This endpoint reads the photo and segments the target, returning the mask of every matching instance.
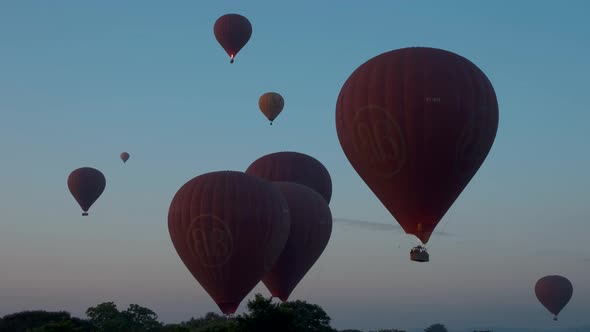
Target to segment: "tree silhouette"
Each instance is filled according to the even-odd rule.
[[[272,299],[266,299],[260,294],[256,294],[254,300],[250,300],[247,305],[249,313],[238,316],[236,319],[237,324],[236,329],[237,332],[271,332],[276,331],[295,332],[292,326],[293,320],[295,319],[294,314],[280,310],[278,304],[272,302]]]
[[[81,328],[84,328],[83,331],[90,331],[88,324],[85,325],[80,319],[72,319],[70,314],[64,311],[58,312],[50,312],[39,310],[35,311],[25,311],[4,316],[0,321],[0,332],[27,332],[33,329],[40,328],[50,323],[58,323],[64,321],[72,320],[72,323]]]
[[[161,332],[193,332],[194,330],[180,324],[167,324],[160,329]]]
[[[280,309],[288,312],[294,316],[293,328],[297,331],[320,332],[336,332],[336,330],[330,327],[330,321],[331,319],[320,306],[297,300],[292,302],[286,302],[280,305]]]
[[[86,314],[89,318],[91,323],[95,326],[97,332],[126,332],[128,327],[126,319],[117,308],[114,302],[106,302],[96,305],[98,306],[87,308]]]
[[[266,298],[257,293],[253,300],[248,301],[247,312],[234,318],[227,317],[211,312],[200,318],[192,318],[188,321],[177,324],[163,324],[159,322],[157,314],[150,309],[132,303],[126,311],[120,311],[114,302],[107,302],[101,303],[86,310],[88,320],[73,317],[67,312],[26,311],[8,315],[0,318],[0,332],[175,332],[284,332],[338,332],[330,326],[330,318],[320,306],[302,301],[297,301],[281,303],[273,302],[272,298]],[[393,330],[384,330],[378,332],[398,332]],[[351,332],[363,332],[356,330],[347,330]]]
[[[256,294],[255,299],[248,302],[248,313],[237,317],[236,322],[235,331],[240,332],[269,332],[273,331],[292,332],[335,332],[337,331],[329,326],[330,318],[321,307],[302,301],[287,302],[281,304],[273,303],[272,298],[266,299],[260,294]]]
[[[162,326],[162,324],[157,320],[158,318],[157,314],[151,310],[147,308],[142,307],[136,304],[131,304],[127,310],[122,313],[128,325],[128,331],[155,332],[159,331]]]
[[[192,318],[188,321],[182,323],[182,326],[192,329],[189,331],[204,331],[213,330],[221,328],[229,328],[229,326],[235,324],[226,317],[212,312],[208,312],[204,317],[195,319],[196,318]]]
[[[120,312],[117,307],[113,302],[106,302],[87,309],[86,313],[89,318],[91,323],[95,326],[97,332],[154,332],[159,331],[162,325],[157,319],[157,315],[151,310],[140,306],[136,304],[131,304],[127,310]]]
[[[64,320],[59,322],[53,322],[46,324],[41,327],[28,330],[26,332],[79,332],[92,331],[84,328],[80,326],[76,326],[76,324],[71,320]]]
[[[427,332],[448,332],[446,328],[443,324],[433,324],[425,329],[424,331]]]

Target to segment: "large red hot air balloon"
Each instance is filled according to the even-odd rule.
[[[69,190],[82,209],[83,211],[82,216],[86,216],[88,215],[87,211],[100,196],[104,191],[106,184],[106,180],[103,174],[99,170],[89,167],[83,167],[72,171],[68,178],[67,182]]]
[[[252,28],[251,24],[247,18],[238,14],[226,14],[217,19],[214,25],[214,33],[217,40],[228,54],[230,57],[230,63],[234,63],[234,58],[237,54],[246,44],[249,40],[252,34]]]
[[[246,173],[264,178],[270,181],[280,181],[293,182],[308,186],[321,194],[329,204],[332,192],[332,184],[329,172],[320,161],[310,156],[302,153],[286,151],[273,153],[261,157],[255,161],[247,168]]]
[[[289,237],[287,243],[280,256],[271,269],[262,280],[273,296],[280,298],[284,303],[291,293],[321,255],[326,247],[330,238],[332,229],[332,216],[328,204],[320,194],[306,186],[289,182],[273,182],[281,191],[286,200],[289,207],[291,224]]]
[[[535,285],[535,294],[538,299],[545,308],[554,315],[554,320],[557,320],[557,316],[570,300],[573,293],[573,287],[570,281],[565,277],[557,275],[550,275],[540,278]]]
[[[168,218],[168,227],[173,244],[181,259],[192,274],[217,304],[224,314],[233,314],[246,295],[255,287],[279,256],[287,241],[290,223],[288,206],[279,189],[266,180],[240,172],[228,171],[220,171],[200,175],[189,181],[180,188],[171,202]]]
[[[353,167],[407,233],[415,235],[422,243],[426,244],[436,226],[481,166],[493,144],[498,126],[498,106],[494,89],[485,74],[470,61],[456,54],[440,49],[417,47],[400,49],[384,53],[369,60],[354,71],[344,84],[338,97],[336,109],[336,126],[339,140],[345,154]]]

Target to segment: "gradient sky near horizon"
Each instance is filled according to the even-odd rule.
[[[498,326],[559,327],[590,325],[590,250],[586,245],[590,213],[590,94],[588,90],[590,47],[589,1],[352,1],[114,1],[4,1],[0,2],[0,244],[0,315],[27,309],[66,310],[81,317],[89,306],[112,300],[122,309],[132,302],[152,308],[165,322],[176,322],[219,309],[182,264],[171,243],[167,227],[167,210],[177,188],[196,175],[217,170],[245,170],[252,161],[267,153],[285,150],[302,152],[318,158],[330,171],[333,183],[332,213],[336,219],[329,247],[291,296],[321,305],[332,318],[335,328],[415,328],[441,322],[451,329]],[[335,128],[335,101],[343,83],[357,66],[385,51],[412,46],[443,48],[468,58],[486,73],[494,86],[500,106],[500,121],[496,141],[483,166],[444,218],[430,242],[431,262],[424,264],[409,262],[408,250],[417,240],[401,232],[397,224],[351,167],[339,145]],[[94,166],[107,176],[107,189],[85,219],[67,189],[66,178],[75,167]],[[216,18],[231,11],[247,16],[253,24],[253,36],[232,65],[211,32]],[[534,281],[547,274],[562,274],[574,284],[574,296],[555,323],[533,294]],[[286,107],[272,127],[258,110],[257,98],[266,91],[277,91],[285,97]],[[124,166],[118,156],[124,150],[132,154]],[[258,292],[270,294],[261,284],[247,298]]]

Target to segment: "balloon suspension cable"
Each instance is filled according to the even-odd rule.
[[[427,245],[423,243],[422,240],[421,240],[416,237],[415,241],[416,240],[418,240],[414,243],[416,243],[415,247],[421,247],[425,249],[427,249],[426,246]]]

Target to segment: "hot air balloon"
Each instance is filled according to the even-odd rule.
[[[228,54],[230,57],[230,63],[234,63],[234,58],[240,50],[244,47],[251,37],[252,32],[252,28],[251,24],[247,18],[238,14],[226,14],[217,19],[214,25],[214,33],[217,40]]]
[[[126,163],[126,162],[129,158],[130,157],[129,153],[125,152],[124,152],[120,154],[120,157],[123,162]]]
[[[82,209],[83,211],[82,216],[88,216],[88,210],[104,191],[106,184],[106,180],[103,174],[99,170],[89,167],[83,167],[72,171],[68,178],[67,182],[69,190]]]
[[[200,175],[187,182],[178,190],[171,203],[168,216],[168,227],[173,244],[181,259],[192,274],[217,304],[224,314],[233,314],[246,295],[256,286],[278,258],[288,239],[290,222],[288,206],[279,189],[266,180],[240,172],[230,171],[220,171]]]
[[[336,125],[338,137],[342,148],[351,165],[407,233],[415,235],[423,244],[427,243],[436,226],[481,166],[493,144],[498,126],[498,105],[492,84],[481,70],[467,59],[448,51],[432,48],[416,47],[390,51],[370,59],[354,71],[344,84],[338,97],[336,109]],[[411,253],[411,260],[428,261],[428,254],[423,246],[417,246]]]
[[[279,94],[274,92],[268,92],[264,94],[259,98],[259,107],[261,111],[267,118],[270,122],[271,126],[276,117],[282,112],[284,105],[284,101],[283,97]]]
[[[332,184],[329,172],[320,161],[310,156],[302,153],[287,151],[268,154],[256,160],[247,168],[246,173],[258,176],[273,182],[278,181],[294,182],[300,184],[305,185],[315,190],[323,196],[325,200],[329,203],[331,198],[332,190]]]
[[[321,255],[327,245],[331,235],[332,227],[332,217],[328,204],[320,194],[306,186],[289,182],[274,182],[285,198],[289,207],[291,224],[289,237],[286,245],[278,259],[262,280],[265,285],[270,291],[273,297],[277,297],[285,303],[291,293]]]
[[[535,294],[537,298],[548,311],[554,315],[554,320],[556,321],[558,315],[571,299],[573,292],[573,287],[570,281],[565,277],[557,275],[550,275],[540,278],[535,285]]]

